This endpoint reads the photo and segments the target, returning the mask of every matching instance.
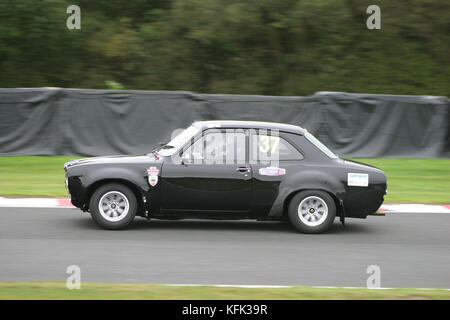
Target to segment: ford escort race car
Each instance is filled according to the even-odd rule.
[[[167,143],[156,147],[152,152],[143,155],[94,157],[68,161],[64,166],[66,173],[66,185],[72,204],[84,211],[89,211],[97,224],[106,229],[119,229],[127,227],[136,216],[159,219],[181,219],[186,218],[225,219],[288,220],[302,233],[321,233],[329,229],[337,216],[343,224],[346,218],[364,218],[375,213],[382,203],[387,190],[386,175],[382,170],[357,162],[341,159],[305,129],[298,126],[284,124],[252,121],[201,121],[194,123]]]

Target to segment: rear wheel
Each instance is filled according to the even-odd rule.
[[[296,229],[303,233],[322,233],[328,230],[333,224],[336,214],[336,206],[334,200],[328,193],[317,190],[310,190],[306,191],[302,191],[293,197],[289,205],[288,211],[289,219]]]
[[[122,229],[128,226],[133,220],[136,214],[137,208],[137,201],[135,196],[129,188],[121,184],[115,183],[107,184],[98,188],[93,194],[90,201],[90,210],[92,218],[97,224],[106,229]]]

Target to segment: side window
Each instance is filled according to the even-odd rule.
[[[200,136],[195,142],[185,149],[182,154],[182,157],[187,157],[194,160],[202,160],[204,159],[203,146],[203,140]]]
[[[303,159],[303,156],[298,150],[282,137],[276,136],[253,134],[251,137],[251,159],[260,161],[287,160],[299,160]]]
[[[244,131],[226,130],[227,131],[213,130],[208,130],[183,152],[183,157],[187,156],[191,158],[194,163],[219,164],[228,164],[245,163],[246,155],[246,137]]]

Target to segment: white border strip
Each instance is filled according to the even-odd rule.
[[[34,208],[75,208],[71,204],[68,198],[10,198],[0,197],[0,207]],[[393,213],[450,213],[450,205],[413,204],[386,204],[381,206],[379,210],[380,212]]]
[[[360,289],[381,290],[385,290],[402,289],[407,288],[421,290],[445,290],[450,291],[450,288],[427,288],[405,287],[382,287],[378,288],[358,287],[334,286],[318,286],[296,285],[244,285],[222,284],[160,284],[158,285],[175,286],[198,287],[198,286],[219,287],[226,287],[249,288],[282,288],[305,287],[310,287],[320,289]]]
[[[8,198],[0,197],[0,207],[4,207],[27,208],[75,208],[70,203],[67,198]]]
[[[0,206],[3,207],[31,207],[40,208],[57,207],[59,203],[57,199],[53,198],[0,198]]]
[[[379,211],[384,212],[388,212],[409,213],[450,213],[450,206],[446,205],[438,205],[418,204],[387,204],[380,207]]]

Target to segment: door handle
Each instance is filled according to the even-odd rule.
[[[245,167],[240,167],[236,168],[236,171],[242,173],[246,173],[251,171],[251,168]]]

